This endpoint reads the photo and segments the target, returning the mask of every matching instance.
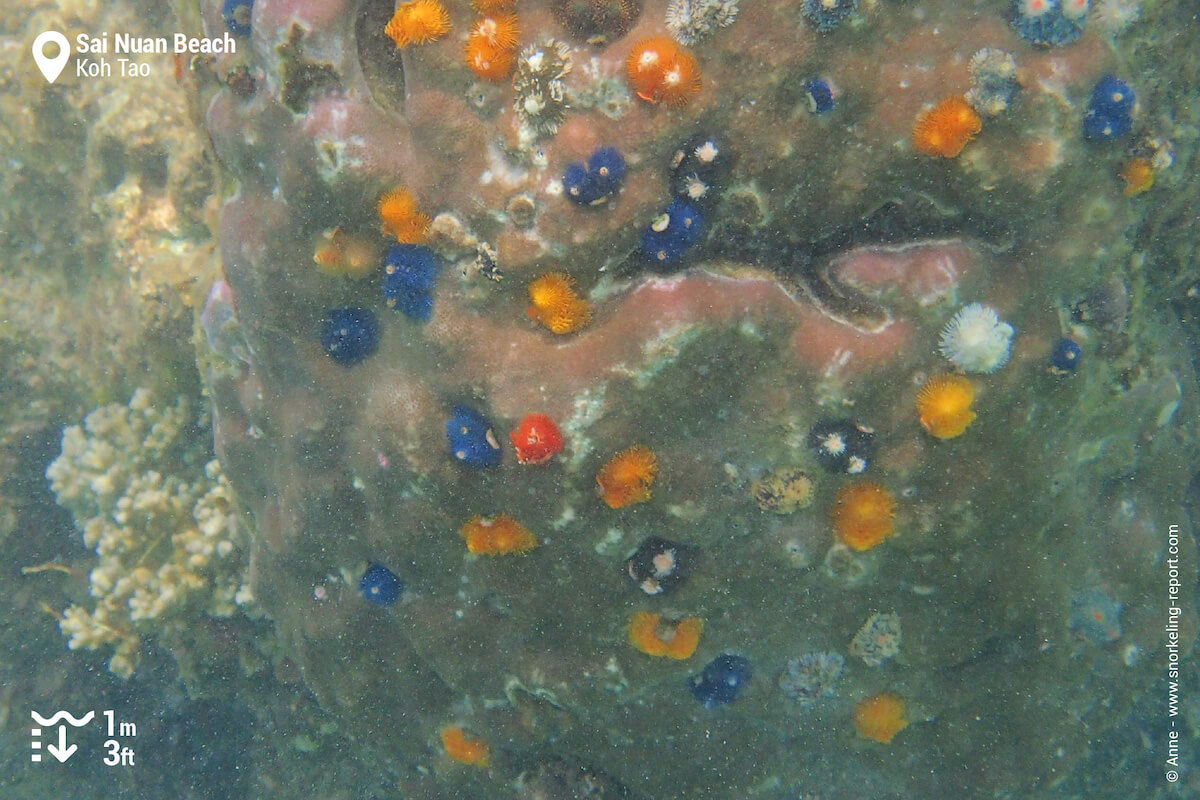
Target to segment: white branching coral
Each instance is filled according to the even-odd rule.
[[[189,619],[200,613],[226,618],[250,597],[243,584],[245,536],[234,509],[232,491],[215,459],[204,464],[205,449],[193,433],[192,411],[186,398],[180,397],[172,407],[156,407],[148,390],[137,390],[128,406],[108,405],[94,410],[81,425],[64,429],[62,453],[46,471],[60,504],[71,510],[85,543],[99,558],[89,577],[89,592],[94,602],[67,607],[59,624],[72,649],[114,647],[109,670],[122,677],[129,677],[137,666],[142,636],[166,636],[182,642]]]

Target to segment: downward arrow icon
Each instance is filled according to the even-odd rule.
[[[78,749],[78,745],[73,744],[67,747],[66,729],[66,725],[60,725],[58,729],[59,735],[59,741],[57,746],[52,743],[47,746],[46,750],[61,763],[66,761]]]

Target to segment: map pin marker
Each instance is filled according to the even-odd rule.
[[[32,49],[35,61],[39,69],[49,83],[54,83],[65,67],[70,57],[70,46],[66,36],[59,32],[50,30],[42,33],[35,38]],[[59,48],[58,54],[50,59],[44,53],[45,46],[51,42],[57,44]]]

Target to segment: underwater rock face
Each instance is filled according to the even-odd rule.
[[[363,750],[393,765],[406,797],[490,798],[526,771],[529,796],[561,796],[597,766],[614,796],[740,796],[769,780],[790,786],[815,773],[837,786],[905,787],[913,798],[952,787],[965,797],[980,792],[974,761],[1002,764],[987,790],[1017,794],[1081,759],[1089,730],[1115,724],[1123,708],[1083,704],[1075,717],[1011,700],[1018,685],[1119,696],[1150,679],[1121,663],[1120,647],[1156,653],[1163,638],[1144,610],[1158,584],[1164,524],[1178,518],[1193,436],[1179,421],[1195,414],[1192,370],[1163,319],[1139,319],[1140,368],[1127,370],[1114,355],[1090,357],[1070,381],[1054,380],[1044,369],[1060,325],[1049,300],[1100,282],[1071,275],[1081,247],[1119,235],[1129,211],[1084,215],[1081,149],[1066,127],[1050,129],[1064,158],[1043,163],[1027,158],[1028,138],[979,135],[958,159],[932,164],[905,144],[920,108],[965,87],[965,59],[987,44],[1009,47],[1032,75],[1049,69],[1046,54],[1023,47],[1002,17],[973,16],[949,0],[925,3],[942,36],[914,18],[869,18],[877,33],[817,32],[798,11],[788,26],[766,5],[747,8],[696,46],[704,82],[686,107],[651,106],[627,92],[624,60],[634,41],[663,33],[665,2],[643,4],[628,33],[610,24],[603,43],[572,38],[545,1],[518,4],[523,42],[557,38],[576,62],[563,78],[568,94],[625,93],[624,114],[581,103],[568,107],[555,131],[526,135],[508,83],[479,82],[463,61],[461,37],[477,14],[464,3],[448,4],[453,35],[398,51],[382,31],[391,2],[256,0],[249,47],[214,64],[216,75],[256,75],[213,90],[205,117],[216,154],[238,187],[221,209],[222,298],[237,312],[239,362],[209,373],[224,471],[257,520],[253,587],[314,693]],[[819,474],[807,434],[821,419],[871,420],[871,477],[895,497],[895,534],[871,550],[867,592],[789,558],[773,537],[810,542],[815,565],[835,541],[827,515],[846,476],[823,473],[811,507],[782,518],[759,510],[748,481],[782,463]],[[886,763],[848,742],[854,701],[879,689],[858,658],[847,667],[815,726],[774,684],[791,654],[847,647],[865,618],[890,610],[905,619],[905,655],[879,668],[903,684],[912,719]],[[420,273],[429,316],[386,313],[384,266],[362,279],[325,275],[312,260],[330,229],[392,245],[375,214],[379,196],[400,184],[433,219],[425,242],[445,267]],[[913,401],[924,378],[952,367],[938,351],[938,334],[961,304],[993,306],[1016,331],[1009,363],[978,379],[975,423],[953,441],[934,441],[920,425]],[[624,640],[631,602],[657,614],[663,600],[630,583],[626,559],[650,534],[704,553],[669,597],[672,611],[704,621],[704,638],[690,659],[648,659]],[[640,236],[672,202],[671,153],[703,127],[738,155],[720,175],[721,201],[704,210],[704,233],[661,273],[649,271]],[[594,310],[585,326],[558,334],[538,327],[526,312],[528,284],[553,271],[568,273]],[[653,449],[658,476],[646,501],[614,508],[597,497],[597,476],[608,456],[640,444]],[[319,323],[329,308],[369,308],[378,319],[378,344],[349,370],[326,355]],[[688,681],[723,651],[743,654],[763,679],[744,683],[735,705],[704,710],[691,695]],[[625,166],[621,190],[582,207],[563,195],[562,175],[603,147],[619,147]],[[843,102],[831,113],[863,116],[834,130],[781,94],[809,72],[814,54],[828,56]],[[470,554],[458,533],[468,519],[519,518],[541,545],[497,559]],[[565,448],[541,469],[522,466],[503,434],[528,414],[546,414],[561,427]],[[368,563],[401,570],[406,591],[391,606],[375,607],[351,585],[313,597],[331,574],[360,575]],[[1055,79],[1086,91],[1113,61],[1105,46],[1087,35],[1056,54]],[[1122,609],[1119,639],[1098,645],[1076,635],[1077,596],[1097,585]],[[493,746],[489,771],[440,766],[437,731],[459,725]],[[465,469],[446,440],[457,407],[481,417],[488,469]],[[1115,523],[1102,524],[1094,498],[1114,496],[1122,475],[1145,474]],[[1048,89],[1033,87],[1029,115],[1050,126]],[[220,1],[202,2],[208,32],[224,29]],[[956,741],[962,762],[947,768],[935,743]],[[880,63],[873,52],[886,31],[898,45]],[[1029,745],[1048,737],[1063,743],[1057,755]],[[1184,568],[1195,574],[1195,548],[1185,536]],[[516,197],[529,199],[517,225],[508,211]],[[572,766],[528,772],[550,756]],[[915,51],[931,69],[902,66]]]

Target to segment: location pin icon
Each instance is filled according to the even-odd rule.
[[[70,45],[65,35],[56,31],[48,30],[37,36],[33,43],[32,50],[35,61],[40,71],[49,83],[54,83],[65,67],[70,57]],[[45,45],[52,42],[58,45],[59,53],[51,59],[44,54]]]

